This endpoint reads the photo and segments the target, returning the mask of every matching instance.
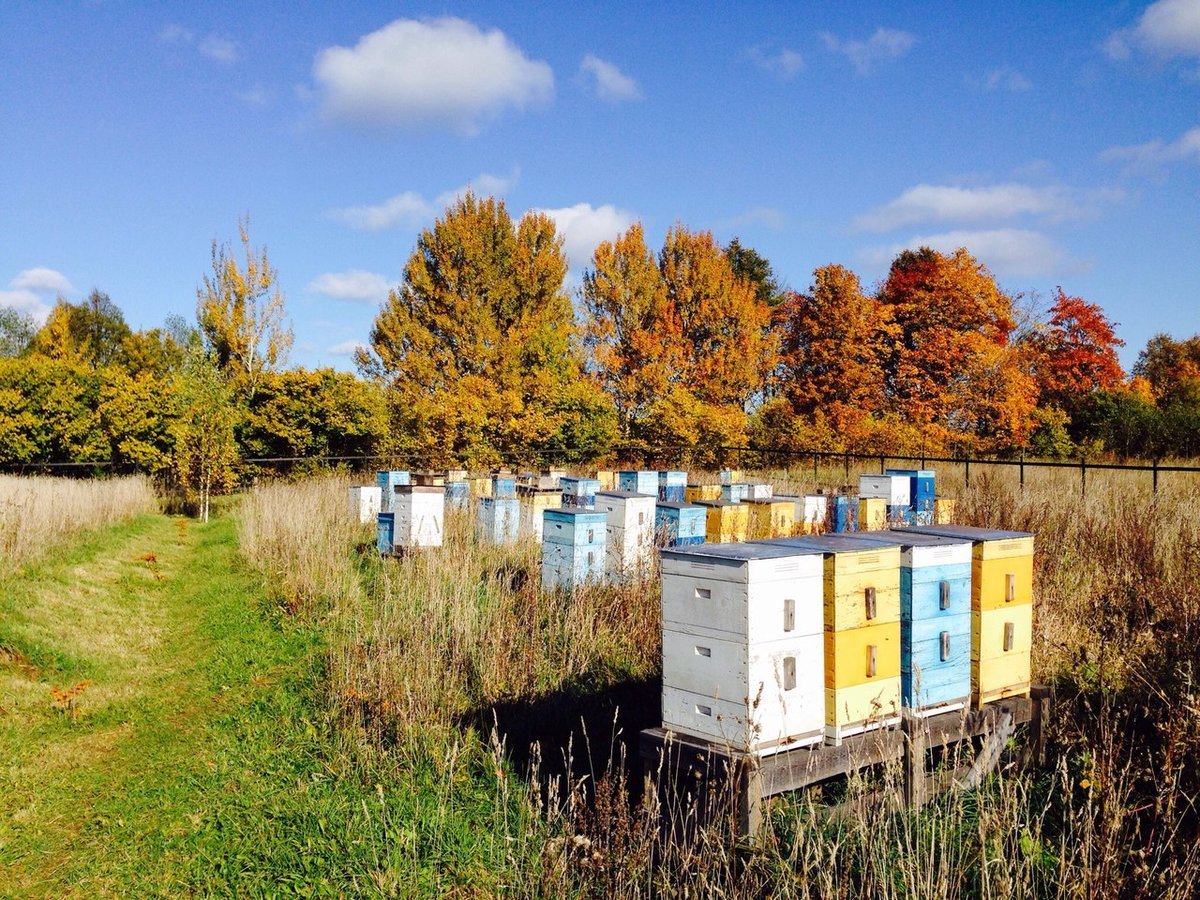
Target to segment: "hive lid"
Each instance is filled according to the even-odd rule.
[[[788,546],[763,542],[725,543],[701,544],[685,548],[662,549],[661,554],[663,558],[691,559],[698,558],[714,558],[735,561],[745,561],[815,555],[821,553],[818,549]]]
[[[655,495],[629,491],[617,490],[609,491],[598,491],[596,497],[613,497],[621,499],[642,498],[655,499]]]
[[[857,538],[886,545],[893,546],[898,543],[903,547],[960,546],[965,543],[971,543],[966,539],[932,534],[921,532],[908,528],[876,532],[861,532],[854,534]]]
[[[564,507],[562,508],[548,508],[542,511],[552,517],[556,517],[560,516],[573,518],[583,516],[589,516],[603,519],[606,515],[604,511],[574,507]]]
[[[695,505],[720,508],[725,507],[743,507],[746,505],[735,501],[715,500],[698,500]]]
[[[442,485],[413,485],[395,485],[395,494],[445,493],[445,489]]]
[[[667,508],[677,510],[699,509],[701,507],[697,504],[682,502],[677,502],[661,501],[656,504],[658,508]]]
[[[898,547],[902,545],[902,541],[895,539],[870,540],[856,535],[840,534],[819,535],[772,539],[765,543],[786,547],[809,548],[817,552],[829,552],[833,553],[844,552],[878,551],[881,545]],[[884,535],[883,531],[876,534]]]
[[[1020,531],[997,529],[965,525],[951,525],[928,525],[916,526],[908,530],[920,533],[976,541],[988,541],[1035,537],[1033,533]]]

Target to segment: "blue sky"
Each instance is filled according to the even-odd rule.
[[[1005,289],[1048,297],[1056,285],[1101,305],[1119,325],[1128,366],[1152,333],[1200,333],[1200,0],[1057,3],[506,4],[7,2],[0,6],[0,302],[43,315],[57,293],[74,300],[99,287],[119,304],[134,327],[151,327],[173,312],[191,317],[213,240],[231,240],[244,213],[277,267],[296,335],[294,363],[346,367],[424,226],[466,185],[504,196],[514,215],[533,207],[552,211],[564,232],[576,280],[595,244],[640,219],[655,246],[675,221],[756,247],[790,286],[805,290],[816,266],[839,261],[873,286],[899,249],[925,242],[943,250],[964,244],[994,271]]]

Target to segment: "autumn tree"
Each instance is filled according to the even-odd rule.
[[[1177,340],[1166,334],[1161,333],[1153,336],[1138,356],[1133,369],[1135,375],[1145,379],[1149,384],[1158,403],[1168,403],[1177,397],[1189,393],[1194,385],[1200,385],[1200,334],[1187,339]]]
[[[1094,391],[1111,389],[1122,383],[1125,376],[1117,357],[1116,348],[1124,346],[1124,342],[1116,336],[1113,325],[1098,305],[1089,303],[1078,297],[1066,295],[1062,288],[1058,287],[1046,326],[1031,338],[1035,371],[1043,402],[1069,412]]]
[[[211,351],[217,364],[247,396],[252,396],[264,372],[272,370],[285,361],[293,340],[292,330],[285,320],[284,298],[278,286],[277,271],[270,263],[266,247],[258,248],[251,245],[248,216],[238,221],[241,263],[232,244],[219,245],[214,239],[211,252],[211,274],[206,275],[197,293],[197,318],[205,345]]]
[[[392,291],[374,323],[368,349],[356,355],[360,371],[387,384],[399,441],[397,452],[431,463],[488,463],[536,459],[553,446],[562,446],[564,432],[593,433],[577,427],[579,415],[607,418],[612,414],[597,386],[582,377],[582,363],[574,341],[573,309],[563,285],[567,264],[553,221],[542,213],[526,213],[515,226],[502,201],[467,193],[452,204],[433,226],[422,233],[404,269],[402,285]]]
[[[234,466],[238,456],[234,430],[238,415],[232,391],[225,375],[205,351],[194,349],[188,356],[174,381],[174,392],[177,399],[177,414],[170,428],[173,445],[172,463],[175,476],[203,521],[208,521],[212,496],[232,487],[236,479]]]
[[[94,289],[85,300],[77,304],[59,298],[43,325],[33,337],[30,347],[34,352],[61,361],[79,361],[94,369],[122,362],[122,344],[132,333],[118,305],[107,294]]]

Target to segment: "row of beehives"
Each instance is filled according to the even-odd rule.
[[[821,535],[671,549],[662,551],[663,683],[663,727],[763,754],[822,741],[838,743],[846,736],[895,723],[905,708],[924,716],[1029,693],[1032,632],[1033,535],[952,525],[934,525],[852,535]]]

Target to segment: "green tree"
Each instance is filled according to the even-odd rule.
[[[778,305],[784,298],[784,293],[769,261],[752,248],[743,246],[738,238],[734,237],[725,249],[725,254],[736,277],[745,279],[754,285],[757,299],[762,303],[772,307]]]
[[[122,362],[123,343],[132,333],[118,305],[106,294],[94,289],[84,301],[74,305],[60,297],[42,328],[38,330],[32,342],[32,350],[50,358],[66,361],[78,360],[95,370]]]
[[[177,413],[170,430],[173,443],[173,471],[188,500],[194,504],[200,517],[206,522],[209,518],[211,497],[232,487],[236,479],[234,466],[238,457],[235,428],[238,417],[231,388],[223,373],[204,351],[193,350],[176,376],[174,389],[177,400]]]
[[[32,317],[14,308],[0,307],[0,358],[9,358],[19,356],[25,353],[31,345],[37,329]]]

